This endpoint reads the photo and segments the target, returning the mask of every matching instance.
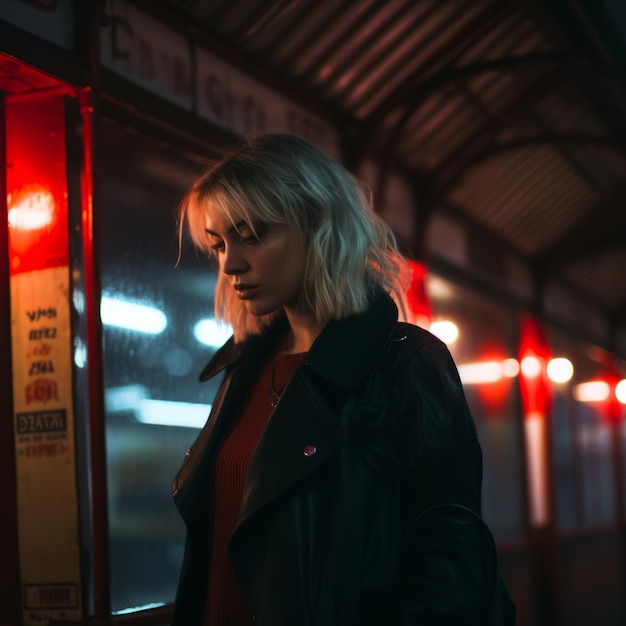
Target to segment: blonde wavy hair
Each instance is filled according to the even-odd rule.
[[[205,229],[207,213],[218,211],[235,226],[243,221],[254,233],[260,224],[285,224],[295,232],[303,233],[307,242],[305,268],[300,304],[314,311],[318,321],[342,318],[365,310],[372,295],[374,285],[378,285],[391,295],[404,316],[406,284],[409,275],[407,264],[398,251],[392,230],[374,212],[364,187],[343,167],[326,153],[309,142],[294,135],[280,134],[265,134],[253,138],[235,148],[208,168],[187,193],[180,207],[179,234],[181,243],[185,225],[195,245],[209,256],[213,255]],[[215,296],[215,318],[231,324],[236,342],[259,332],[281,314],[280,310],[264,316],[252,316],[237,296],[224,273],[219,272]]]

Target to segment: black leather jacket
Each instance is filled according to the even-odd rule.
[[[397,309],[389,297],[381,294],[364,313],[327,324],[287,387],[260,440],[249,465],[238,522],[228,545],[232,563],[259,626],[486,625],[497,568],[493,539],[480,519],[481,452],[456,368],[444,344],[423,329],[397,322]],[[200,377],[205,380],[225,368],[226,374],[210,417],[173,482],[173,496],[188,528],[186,551],[174,611],[173,626],[198,626],[201,622],[207,579],[207,465],[227,426],[254,384],[260,366],[270,353],[282,329],[277,325],[241,344],[227,343],[213,358]]]

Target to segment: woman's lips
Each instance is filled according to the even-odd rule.
[[[258,286],[242,283],[234,284],[234,288],[237,294],[240,299],[249,299],[253,297],[254,293]]]

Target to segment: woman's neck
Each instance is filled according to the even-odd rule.
[[[327,322],[318,322],[313,314],[303,314],[286,311],[289,326],[280,352],[284,354],[296,354],[308,351],[323,329]]]

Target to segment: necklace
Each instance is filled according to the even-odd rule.
[[[302,360],[305,353],[291,354],[284,354],[278,353],[274,356],[271,367],[269,384],[270,404],[271,408],[275,409],[281,398],[295,371]]]
[[[273,361],[271,373],[270,388],[270,406],[274,409],[277,405],[280,399],[284,389],[284,386],[278,389],[276,387],[275,381],[276,365],[277,357],[275,357]]]

